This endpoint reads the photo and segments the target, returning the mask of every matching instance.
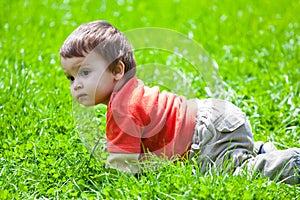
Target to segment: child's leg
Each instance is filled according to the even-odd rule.
[[[291,184],[300,184],[300,148],[291,148],[284,150],[278,150],[258,155],[248,160],[243,164],[242,168],[252,175],[255,172],[259,172],[265,177],[269,177],[270,179],[280,181]]]
[[[237,174],[242,170],[247,170],[251,175],[254,172],[261,172],[263,176],[269,177],[272,179],[276,179],[288,183],[295,184],[300,183],[300,148],[295,148],[284,150],[277,150],[272,143],[261,144],[264,146],[258,148],[258,154],[255,158],[253,150],[254,146],[253,137],[250,124],[245,115],[235,106],[227,102],[215,99],[199,100],[199,107],[193,139],[193,143],[190,152],[190,157],[195,157],[202,167],[202,172],[207,171],[208,167],[215,166],[219,168],[224,167],[224,163],[228,162],[230,169],[235,170],[235,174]],[[259,146],[259,142],[255,144]],[[225,165],[226,169],[229,167]]]
[[[205,100],[200,100],[194,135],[190,155],[192,158],[196,153],[197,157],[197,161],[202,167],[202,172],[206,172],[209,167],[214,166],[220,168],[224,168],[223,164],[228,161],[232,165],[226,164],[226,169],[239,166],[253,155],[253,145],[254,147],[253,137],[250,125],[244,113],[238,108],[229,102],[213,99],[209,99]]]

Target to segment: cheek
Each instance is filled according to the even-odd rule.
[[[94,91],[98,89],[100,86],[101,88],[102,83],[102,79],[98,77],[96,78],[95,78],[91,80],[90,81],[87,87],[91,88],[90,89],[90,90],[94,90]]]
[[[87,91],[93,91],[96,86],[96,82],[93,80],[88,80],[84,82],[84,89]]]

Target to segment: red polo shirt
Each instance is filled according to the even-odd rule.
[[[107,139],[107,148],[110,153],[140,153],[151,152],[161,157],[166,156],[170,159],[175,156],[182,155],[189,149],[192,141],[197,111],[197,105],[196,100],[188,100],[184,97],[180,96],[164,91],[160,92],[158,87],[148,88],[139,80],[134,77],[129,80],[121,89],[112,93],[108,106],[107,115],[106,135]]]

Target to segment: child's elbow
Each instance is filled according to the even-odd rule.
[[[116,169],[120,171],[124,172],[128,174],[134,174],[139,173],[140,169],[139,168],[138,157],[139,159],[139,154],[133,154],[115,153],[110,153],[110,154],[107,159],[106,166],[107,168],[111,168]]]

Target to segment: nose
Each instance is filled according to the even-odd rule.
[[[74,89],[75,91],[79,89],[83,88],[83,85],[81,81],[77,79],[76,81],[75,79],[74,85]]]

